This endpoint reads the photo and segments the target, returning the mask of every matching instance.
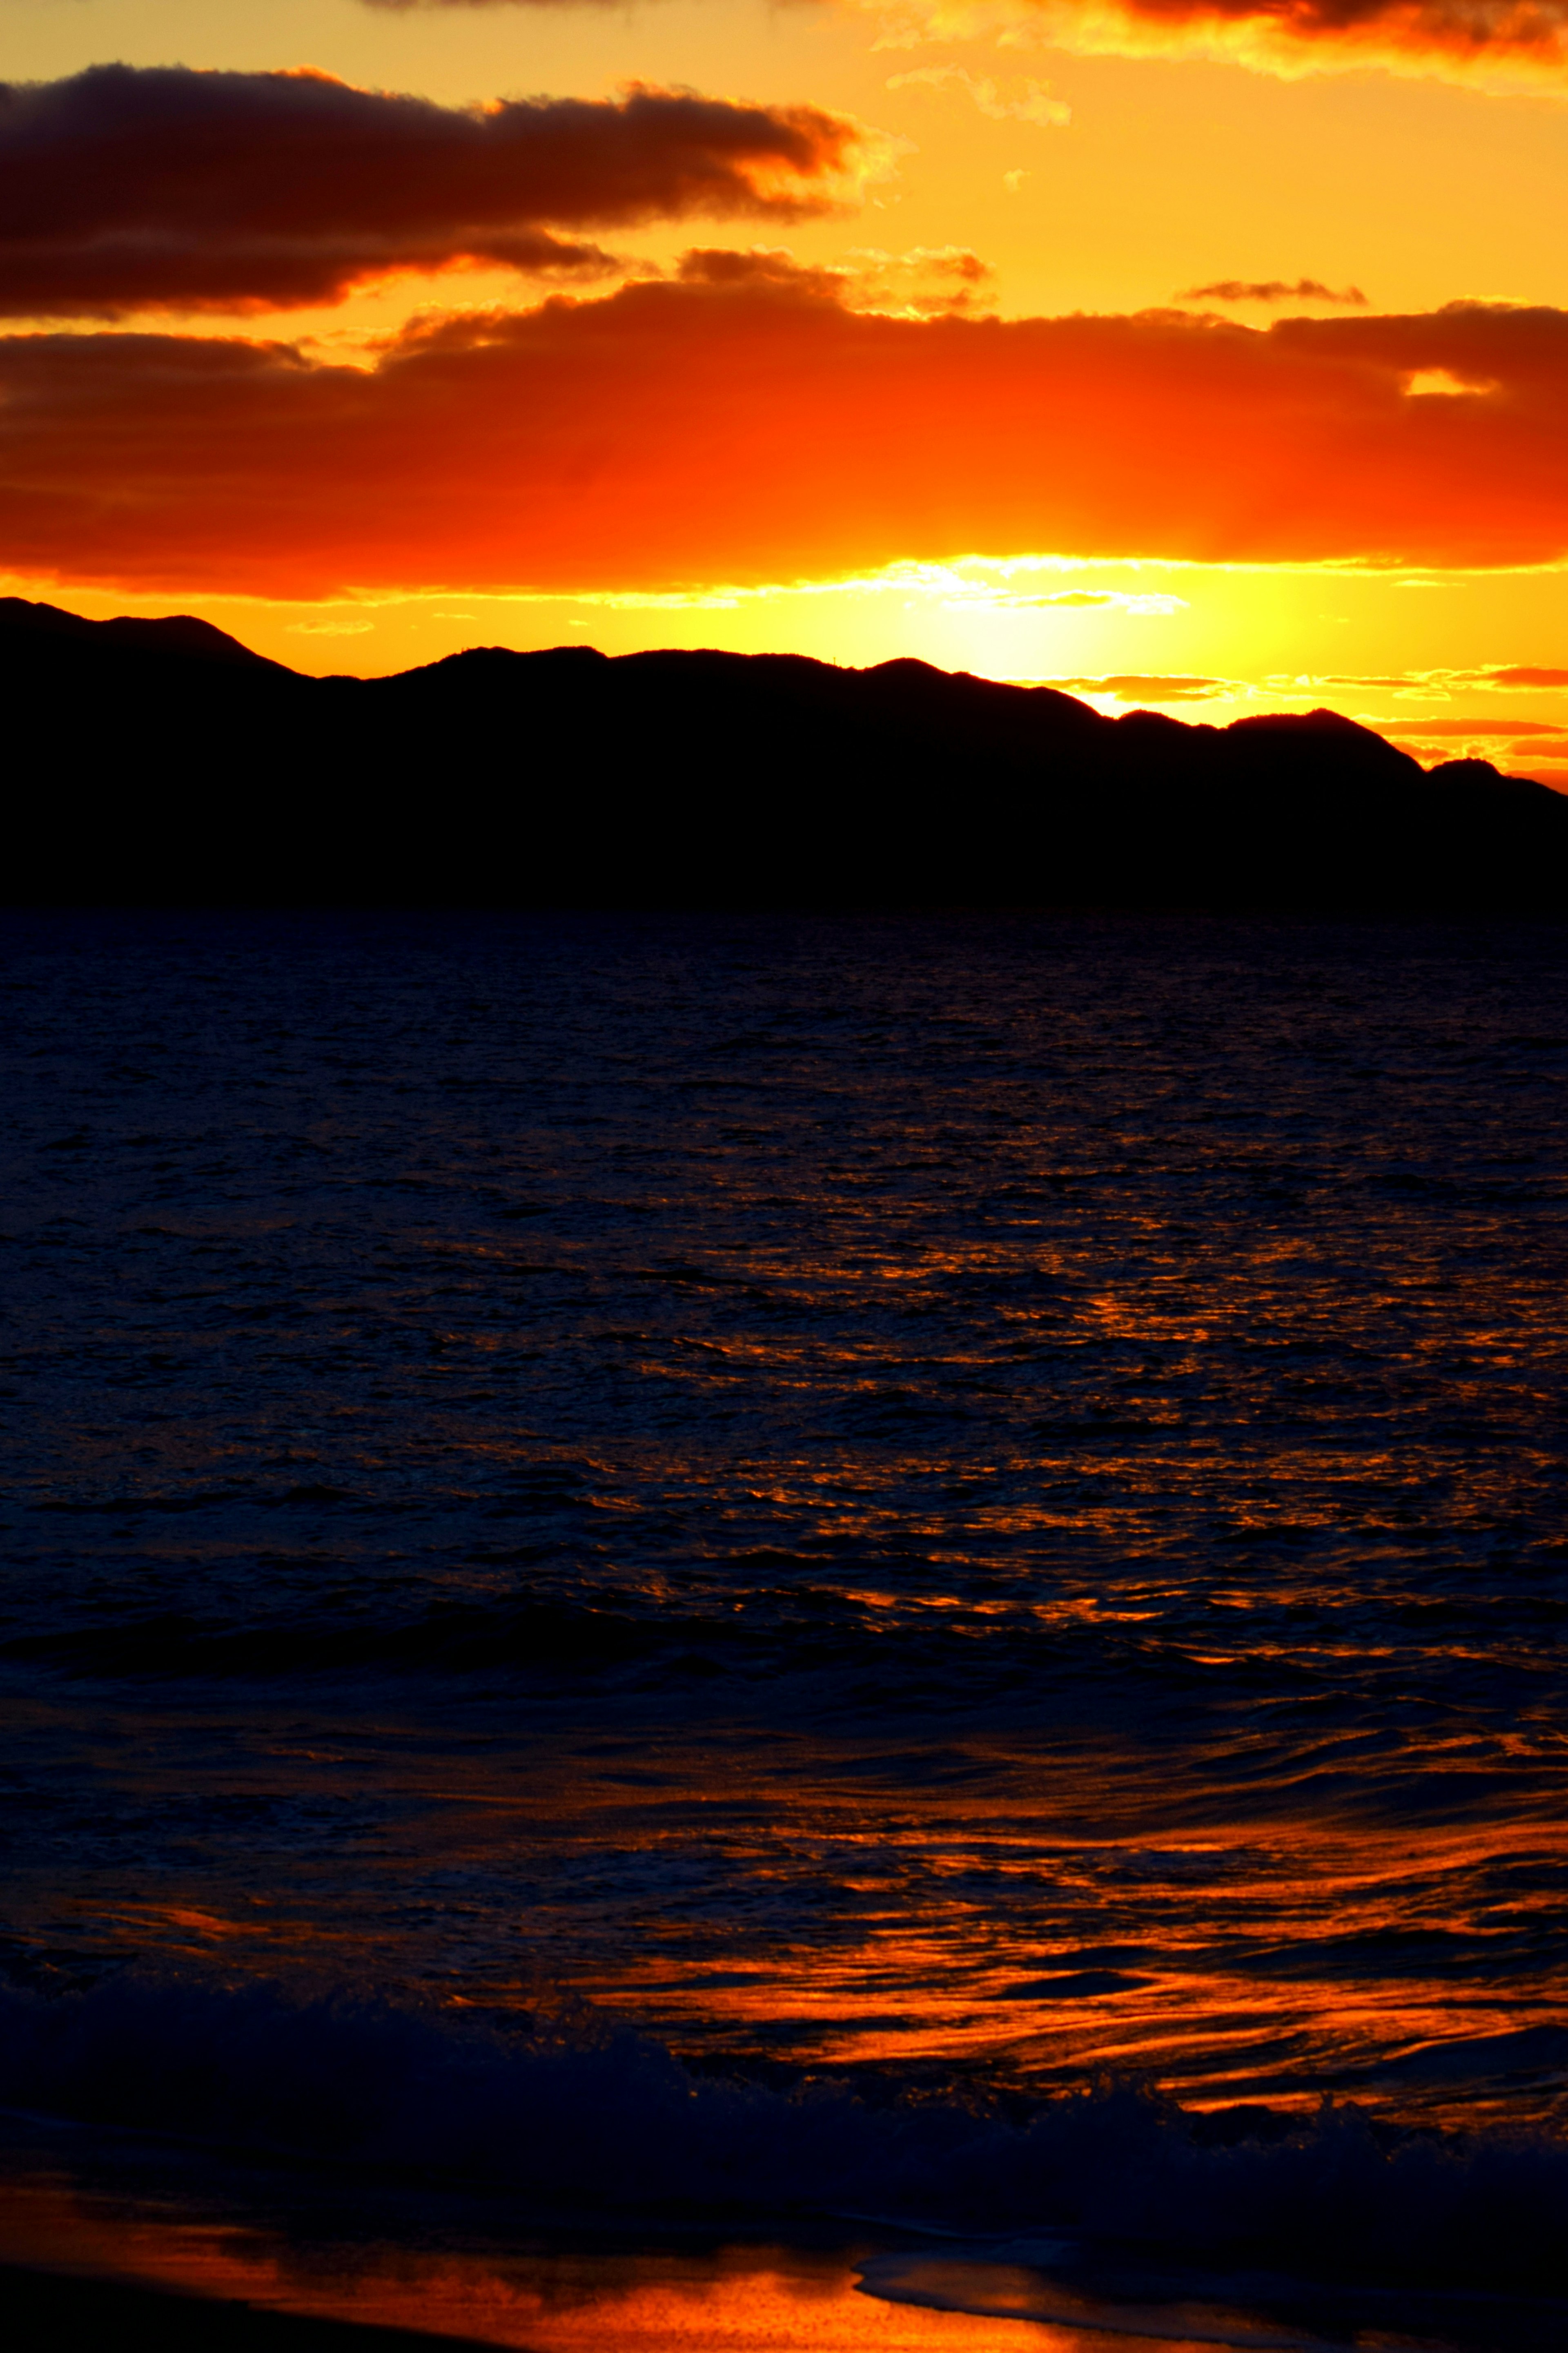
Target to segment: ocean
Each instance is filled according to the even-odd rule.
[[[0,1654],[2,2253],[522,2347],[1073,2348],[1159,2342],[1542,2347],[1568,2342],[1568,933],[1553,925],[1014,916],[101,913],[5,920]]]

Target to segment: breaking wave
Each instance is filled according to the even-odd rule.
[[[342,1989],[302,1993],[268,1981],[222,1981],[130,1971],[68,1995],[0,1989],[0,2099],[16,2108],[510,2194],[547,2215],[879,2213],[944,2229],[997,2232],[1063,2230],[1178,2249],[1190,2260],[1264,2263],[1311,2275],[1558,2293],[1568,2282],[1568,2146],[1536,2133],[1396,2133],[1344,2106],[1299,2120],[1260,2108],[1201,2117],[1137,2086],[1110,2084],[1049,2100],[1030,2113],[818,2082],[790,2091],[695,2075],[653,2039],[581,2017],[480,2012]]]

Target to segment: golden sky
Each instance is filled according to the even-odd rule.
[[[1322,702],[1372,722],[1430,761],[1469,750],[1568,786],[1568,0],[654,0],[391,5],[344,0],[0,0],[7,95],[0,110],[0,586],[87,612],[194,610],[299,669],[385,672],[474,643],[788,649],[858,664],[900,654],[1207,719]]]

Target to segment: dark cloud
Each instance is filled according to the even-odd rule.
[[[914,318],[857,311],[816,273],[725,271],[710,255],[694,279],[632,284],[600,301],[555,296],[528,312],[450,315],[409,329],[369,369],[331,363],[284,343],[134,332],[22,335],[0,340],[0,544],[14,573],[128,587],[309,596],[380,588],[659,589],[837,576],[897,563],[1016,552],[1222,562],[1342,561],[1425,568],[1559,563],[1568,553],[1568,311],[1469,304],[1405,317],[1292,317],[1257,330],[1194,312],[1047,319]],[[1568,684],[1568,671],[1496,668],[1492,686]],[[1427,397],[1410,387],[1432,371],[1470,390]]]
[[[1212,300],[1228,303],[1247,302],[1270,304],[1293,300],[1330,303],[1365,308],[1368,298],[1355,286],[1335,290],[1320,281],[1303,277],[1293,282],[1278,280],[1264,281],[1220,280],[1186,290],[1173,299],[1178,301]]]
[[[871,150],[859,127],[812,107],[766,108],[638,87],[616,102],[532,99],[470,111],[359,89],[312,72],[224,73],[110,65],[54,83],[0,86],[0,314],[120,316],[140,308],[279,307],[335,300],[355,283],[402,269],[439,269],[465,259],[534,271],[591,271],[608,263],[597,245],[557,233],[702,215],[787,220],[832,209]]]

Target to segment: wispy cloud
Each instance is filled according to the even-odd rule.
[[[1564,733],[1564,723],[1503,717],[1400,721],[1401,728],[1416,731],[1423,739],[1457,737],[1468,740],[1525,740],[1537,736],[1559,737]]]
[[[1313,691],[1323,689],[1383,692],[1401,701],[1446,702],[1460,691],[1568,691],[1568,669],[1524,665],[1489,665],[1468,669],[1436,669],[1378,674],[1275,675],[1267,681],[1271,689]]]
[[[1316,280],[1302,277],[1292,282],[1281,280],[1221,280],[1185,290],[1173,298],[1178,301],[1215,301],[1231,304],[1276,304],[1291,300],[1365,308],[1368,299],[1361,289],[1352,285],[1337,290]]]
[[[1071,106],[1051,95],[1047,85],[1032,79],[1016,78],[1009,95],[994,78],[975,75],[958,65],[947,64],[916,69],[889,77],[885,86],[890,90],[919,84],[938,88],[951,86],[963,90],[982,114],[997,121],[1016,121],[1045,127],[1064,127],[1071,121]]]
[[[1003,47],[1043,47],[1085,54],[1220,58],[1285,77],[1373,68],[1494,89],[1563,91],[1563,69],[1568,62],[1568,6],[1563,0],[1292,0],[1285,6],[1278,0],[848,0],[878,16],[881,48],[994,37]]]
[[[989,35],[1009,47],[1039,46],[1095,54],[1223,58],[1286,76],[1373,67],[1500,89],[1562,89],[1562,69],[1568,60],[1568,0],[844,0],[880,20],[879,47],[911,47],[922,40],[971,40]],[[615,5],[620,0],[365,0],[376,8]]]
[[[1199,675],[1158,673],[1099,676],[1055,677],[1036,681],[1066,691],[1096,697],[1131,706],[1226,699],[1250,695],[1254,691],[1243,682]]]

